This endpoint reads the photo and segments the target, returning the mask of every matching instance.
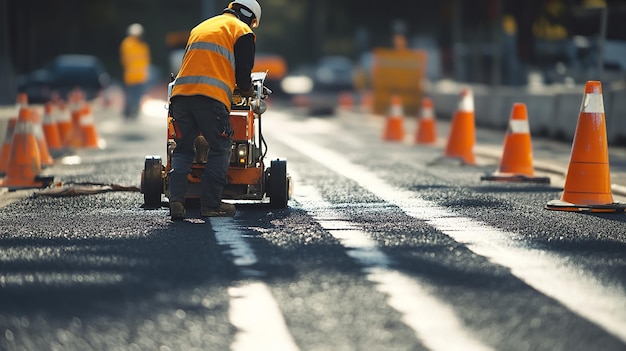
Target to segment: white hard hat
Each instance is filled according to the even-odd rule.
[[[239,4],[245,7],[251,11],[254,15],[256,19],[258,25],[260,24],[261,14],[261,7],[257,1],[255,0],[235,0],[230,3],[230,5],[235,4]]]
[[[141,24],[137,23],[134,23],[129,26],[127,31],[128,35],[136,36],[140,36],[143,35],[144,31],[143,27]]]

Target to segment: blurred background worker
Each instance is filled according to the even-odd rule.
[[[221,14],[204,21],[191,30],[182,64],[173,86],[170,110],[179,137],[171,157],[172,168],[169,181],[170,197],[170,215],[173,220],[181,220],[186,216],[184,204],[187,188],[187,177],[195,155],[194,143],[200,132],[208,144],[207,160],[201,180],[201,217],[221,216],[234,216],[236,206],[221,201],[222,191],[227,181],[226,176],[230,158],[233,131],[230,122],[230,113],[232,96],[236,86],[244,96],[253,96],[253,87],[251,83],[251,75],[256,47],[256,37],[252,30],[258,26],[261,16],[261,8],[256,0],[237,0],[231,2]]]
[[[142,25],[138,23],[134,23],[128,27],[127,34],[120,46],[120,59],[123,69],[123,79],[125,87],[125,102],[123,112],[125,118],[135,118],[139,115],[140,103],[146,89],[149,76],[150,56],[150,50],[148,45],[143,39],[144,30]]]

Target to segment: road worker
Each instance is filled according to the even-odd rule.
[[[186,217],[185,198],[188,184],[187,179],[195,154],[194,143],[200,132],[208,143],[207,162],[201,178],[201,190],[200,201],[202,217],[233,216],[236,210],[234,205],[222,201],[222,191],[227,181],[226,176],[230,157],[233,131],[230,122],[230,114],[232,96],[235,88],[239,89],[243,96],[252,96],[254,91],[251,81],[251,74],[254,63],[256,37],[252,30],[260,24],[261,8],[256,0],[236,0],[231,2],[221,14],[205,20],[191,30],[181,68],[173,84],[170,102],[170,111],[178,136],[171,158],[172,169],[169,177],[170,203],[170,215],[173,220],[180,220]]]
[[[127,30],[127,35],[122,42],[120,46],[120,59],[123,70],[123,79],[125,90],[125,102],[123,110],[123,116],[129,119],[138,117],[141,100],[146,91],[147,84],[149,77],[149,67],[151,62],[149,45],[143,39],[144,29],[142,25],[138,23],[132,23]]]

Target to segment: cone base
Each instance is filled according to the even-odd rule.
[[[626,212],[626,203],[617,202],[609,204],[595,205],[589,205],[575,204],[566,202],[559,200],[551,200],[546,204],[545,209],[552,210],[566,211],[575,212],[583,212],[606,213],[622,213]]]
[[[504,173],[500,173],[496,172],[488,175],[481,176],[481,180],[494,181],[520,182],[532,183],[545,184],[550,184],[550,177],[542,177],[522,175],[518,174]]]
[[[54,176],[36,176],[33,180],[29,182],[25,181],[13,181],[10,179],[6,179],[0,180],[0,187],[8,188],[9,191],[13,191],[25,189],[38,188],[43,188],[47,187],[52,184],[54,180]]]

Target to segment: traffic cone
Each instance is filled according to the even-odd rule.
[[[11,151],[11,146],[16,124],[17,124],[17,117],[13,117],[8,120],[6,129],[5,136],[2,148],[0,155],[0,177],[5,176],[8,165]]]
[[[18,93],[16,100],[16,105],[18,108],[18,112],[21,107],[24,107],[28,105],[28,95],[25,93]]]
[[[624,212],[626,208],[626,203],[614,202],[611,191],[610,170],[608,159],[608,147],[605,122],[605,117],[601,81],[587,81],[585,88],[585,92],[583,97],[571,152],[569,165],[563,192],[560,200],[553,200],[548,202],[545,208],[551,210],[596,212]]]
[[[69,108],[71,119],[71,132],[68,138],[68,146],[73,149],[81,148],[83,144],[83,134],[81,128],[81,120],[83,112],[82,109],[84,102],[83,97],[81,91],[76,89],[70,92],[68,99],[69,103]]]
[[[56,108],[54,111],[61,142],[62,148],[69,148],[71,145],[71,139],[73,132],[73,128],[71,114],[66,103],[62,99],[52,100],[55,102]]]
[[[353,99],[352,92],[345,91],[340,93],[338,97],[339,107],[345,109],[351,109],[353,105]]]
[[[42,167],[50,166],[54,164],[54,160],[51,155],[46,141],[41,119],[40,115],[37,109],[31,107],[31,117],[34,129],[35,136],[37,141],[39,150]]]
[[[82,147],[89,148],[100,148],[98,141],[98,136],[91,107],[89,103],[85,103],[81,109],[80,128],[82,136]]]
[[[504,141],[504,145],[502,154],[497,171],[489,175],[482,176],[481,180],[522,182],[545,183],[550,183],[550,177],[538,177],[534,175],[531,135],[528,121],[527,108],[524,103],[514,103],[511,112],[508,129]]]
[[[17,122],[20,109],[28,107],[28,97],[26,93],[18,93],[16,100],[16,104],[15,117],[10,117],[7,124],[7,128],[5,133],[5,137],[0,155],[0,177],[3,177],[6,173],[7,168],[9,163],[9,156],[10,158],[12,140]]]
[[[445,157],[459,159],[465,164],[474,166],[476,162],[474,153],[475,135],[474,100],[472,89],[466,88],[462,90],[460,95],[461,99],[458,107],[454,114],[446,148],[444,153]]]
[[[420,144],[433,144],[437,141],[436,126],[436,122],[434,112],[433,100],[425,96],[422,101],[422,108],[415,137],[415,143]]]
[[[389,116],[386,119],[386,124],[383,136],[383,139],[387,141],[404,141],[404,119],[402,103],[401,99],[398,95],[393,95],[391,99],[391,103]]]
[[[52,183],[53,177],[40,175],[42,169],[38,143],[35,133],[35,123],[32,116],[32,110],[26,107],[20,109],[12,141],[11,150],[5,178],[0,181],[0,187],[7,187],[12,190],[24,188],[45,187]]]
[[[44,110],[42,124],[44,134],[46,142],[51,153],[60,153],[63,148],[57,121],[55,120],[54,107],[53,102],[49,102],[44,105]]]

